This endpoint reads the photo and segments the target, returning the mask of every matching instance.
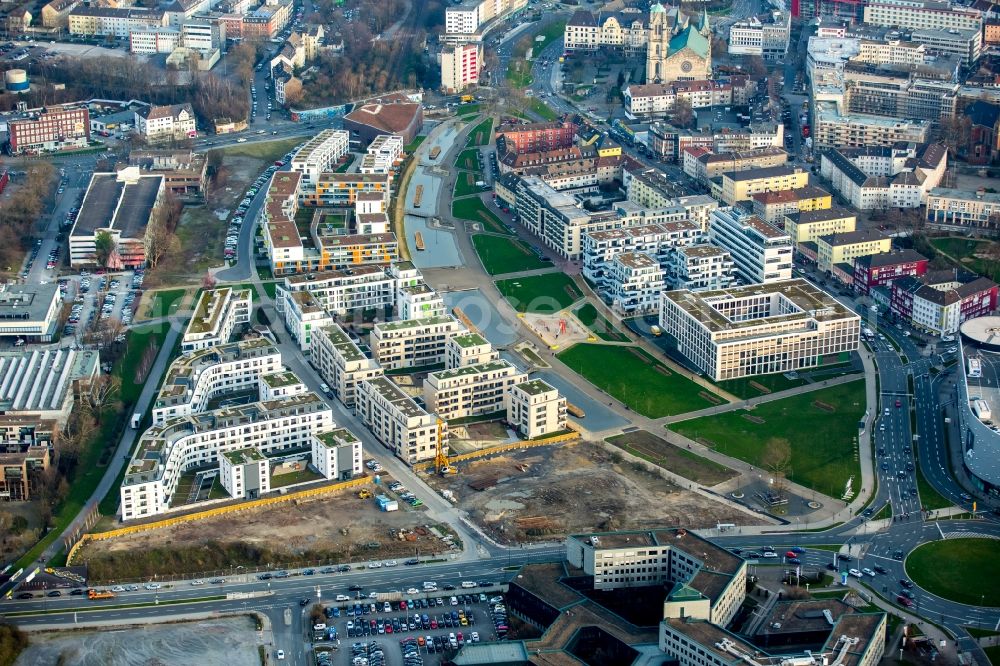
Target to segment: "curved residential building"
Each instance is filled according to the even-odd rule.
[[[1000,391],[996,382],[1000,373],[1000,356],[997,352],[997,332],[1000,328],[1000,317],[988,316],[972,319],[963,323],[960,329],[963,343],[956,343],[961,378],[957,381],[958,394],[957,407],[961,432],[962,460],[967,471],[980,492],[995,498],[1000,492],[1000,425],[995,417],[1000,409]]]
[[[212,399],[226,393],[255,389],[262,375],[280,372],[282,368],[281,355],[273,343],[262,337],[207,348],[177,358],[171,365],[154,404],[152,412],[152,425],[160,426],[170,419],[205,411]]]
[[[331,429],[334,425],[331,409],[321,397],[310,391],[278,400],[264,401],[170,419],[162,425],[152,427],[143,434],[136,452],[128,467],[120,492],[122,521],[145,518],[163,513],[169,509],[180,478],[188,470],[220,463],[221,454],[253,447],[265,455],[298,448],[309,449],[312,445],[313,434]]]

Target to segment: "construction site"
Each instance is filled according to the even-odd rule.
[[[488,534],[498,542],[508,544],[557,540],[569,534],[582,532],[640,529],[665,524],[687,527],[707,527],[719,523],[748,524],[753,517],[722,503],[705,502],[705,497],[671,483],[658,474],[624,461],[620,455],[590,441],[537,447],[460,463],[453,474],[428,474],[426,481],[445,496],[449,496]]]
[[[238,566],[250,571],[270,565],[277,567],[311,566],[413,557],[458,551],[461,547],[448,527],[429,523],[425,512],[409,508],[388,512],[380,511],[369,491],[356,491],[287,502],[263,508],[218,516],[106,540],[97,540],[86,543],[74,558],[74,564],[87,566],[89,581],[105,583],[146,579],[154,576],[223,574]]]

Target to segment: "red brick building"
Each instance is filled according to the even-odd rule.
[[[541,122],[539,123],[513,124],[505,124],[500,126],[497,131],[497,154],[513,153],[517,154],[532,153],[539,153],[572,147],[578,126],[570,122]]]
[[[87,108],[73,109],[63,109],[53,108],[31,112],[24,117],[9,121],[9,136],[10,150],[12,154],[30,153],[85,148],[90,141],[90,129],[89,114]]]
[[[869,294],[872,288],[878,286],[884,286],[899,278],[910,276],[921,277],[927,273],[928,259],[912,249],[906,249],[900,251],[859,257],[854,260],[853,277],[853,287],[856,292],[862,294]]]

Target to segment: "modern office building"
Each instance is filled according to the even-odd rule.
[[[229,342],[236,327],[241,324],[249,324],[252,310],[252,294],[250,289],[236,289],[229,286],[216,289],[206,290],[202,292],[196,304],[195,310],[189,322],[182,339],[182,351],[186,353],[225,344]]]
[[[934,29],[950,29],[982,31],[983,19],[980,12],[939,0],[880,0],[866,5],[864,9],[864,22],[873,25],[892,27],[910,28],[915,30]]]
[[[971,229],[995,232],[1000,229],[1000,194],[981,189],[974,191],[945,188],[933,188],[928,192],[926,207],[927,225],[937,229],[965,232]]]
[[[806,369],[837,359],[857,349],[860,337],[860,318],[824,292],[805,280],[794,279],[768,284],[755,284],[723,290],[696,293],[685,290],[664,292],[660,315],[660,327],[674,340],[678,351],[714,381]]]
[[[361,350],[358,341],[348,335],[339,324],[332,324],[315,330],[311,338],[310,361],[339,400],[346,406],[353,406],[356,401],[356,389],[358,382],[383,376],[383,369],[378,363],[364,354]]]
[[[58,286],[54,281],[48,284],[23,285],[11,284],[0,285],[0,337],[12,337],[32,342],[51,342],[58,328],[61,306],[63,302]]]
[[[506,420],[524,439],[532,439],[565,431],[567,427],[567,402],[554,387],[541,379],[531,379],[515,385],[506,393],[504,405],[506,413]]]
[[[171,363],[152,408],[152,425],[160,426],[170,419],[205,411],[211,401],[225,394],[257,389],[261,376],[282,371],[281,355],[276,346],[265,338],[253,338],[232,343],[206,347],[178,357]]]
[[[70,265],[75,268],[96,265],[100,259],[97,252],[97,236],[107,233],[113,241],[113,249],[104,260],[107,268],[118,270],[144,266],[146,261],[145,251],[147,226],[153,211],[160,203],[164,190],[164,177],[159,174],[143,174],[138,167],[129,166],[112,173],[96,172],[92,175],[75,221],[69,235]]]
[[[886,117],[878,115],[861,113],[841,113],[833,103],[827,102],[818,103],[814,105],[812,135],[815,151],[831,148],[860,148],[868,146],[889,147],[901,142],[927,143],[932,125],[931,121],[902,117]]]
[[[504,399],[513,386],[527,381],[527,375],[506,360],[498,359],[479,364],[468,365],[429,373],[423,384],[423,398],[427,409],[446,421],[470,417],[491,415],[504,410]]]
[[[375,323],[370,338],[370,344],[376,361],[386,370],[433,365],[444,362],[447,342],[450,337],[467,332],[467,328],[452,316]]]
[[[79,396],[86,393],[100,373],[99,356],[97,350],[78,350],[69,348],[0,351],[0,413],[12,420],[11,425],[24,432],[51,432],[53,427],[64,426],[69,419]],[[4,449],[3,441],[24,440],[10,431],[0,441],[0,452]]]
[[[331,408],[315,393],[304,393],[293,397],[229,407],[167,420],[163,425],[150,428],[141,436],[136,452],[128,466],[121,488],[121,513],[123,521],[145,518],[164,513],[170,509],[180,477],[193,468],[219,463],[219,457],[226,452],[254,447],[265,454],[274,454],[290,449],[310,446],[312,433],[330,428],[333,424]]]
[[[345,427],[314,432],[312,436],[312,462],[324,478],[330,480],[347,480],[364,474],[362,457],[363,453],[361,441]]]
[[[774,10],[762,17],[753,16],[733,23],[730,27],[728,49],[729,55],[759,56],[767,60],[782,60],[787,54],[789,45],[791,13]]]
[[[721,208],[713,211],[710,226],[710,238],[712,243],[728,251],[732,258],[738,275],[746,283],[765,283],[786,281],[791,278],[793,247],[790,237],[787,233],[753,215],[743,213],[734,208]]]
[[[447,425],[435,415],[424,410],[402,389],[384,376],[358,382],[356,394],[356,413],[376,438],[405,463],[412,465],[435,457],[439,441],[447,453]]]

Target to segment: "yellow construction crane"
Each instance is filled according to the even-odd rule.
[[[437,431],[436,454],[434,464],[435,470],[441,474],[457,473],[449,464],[449,460],[445,452],[444,435],[445,424],[443,420],[437,419]]]

